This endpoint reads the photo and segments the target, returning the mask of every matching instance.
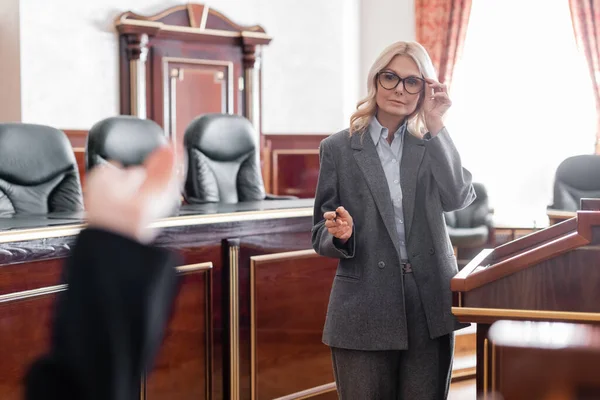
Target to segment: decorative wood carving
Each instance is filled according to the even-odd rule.
[[[118,16],[115,23],[120,36],[120,66],[121,114],[132,115],[153,120],[163,127],[166,135],[176,142],[181,142],[186,126],[198,115],[209,112],[219,112],[243,115],[253,123],[260,135],[260,47],[272,41],[260,25],[242,26],[207,5],[197,4],[188,4],[173,7],[151,16],[145,16],[129,11]]]

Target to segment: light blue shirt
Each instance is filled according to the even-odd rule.
[[[376,117],[372,117],[369,127],[369,132],[374,143],[386,177],[393,206],[394,212],[394,220],[400,243],[401,258],[404,260],[408,259],[406,247],[406,241],[404,217],[402,202],[402,192],[400,178],[400,166],[402,157],[404,138],[407,128],[407,123],[402,124],[395,133],[391,145],[387,141],[389,131],[379,123]]]

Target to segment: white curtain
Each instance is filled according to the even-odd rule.
[[[546,206],[552,202],[552,188],[555,170],[559,163],[571,155],[594,153],[596,115],[593,94],[584,57],[577,50],[572,27],[568,2],[555,0],[478,0],[473,2],[471,15],[462,59],[456,66],[451,91],[453,105],[448,115],[447,126],[461,154],[464,166],[473,173],[474,180],[485,184],[492,204],[495,209],[495,220],[498,225],[527,226],[543,226],[547,223]]]

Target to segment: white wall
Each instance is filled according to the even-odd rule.
[[[119,113],[118,37],[114,25],[114,19],[121,13],[129,10],[142,14],[154,14],[183,1],[169,0],[21,0],[21,47],[22,103],[23,121],[73,129],[88,129],[99,120]],[[235,17],[252,17],[252,7],[249,1],[239,0]],[[223,10],[226,14],[231,9],[232,1],[223,0]]]
[[[358,0],[261,0],[261,23],[274,38],[270,45],[264,49],[263,66],[263,131],[267,133],[332,133],[343,129],[347,119],[348,99],[355,103],[357,98],[356,83],[358,76],[358,60],[357,41],[359,32],[358,15]]]
[[[205,3],[241,24],[261,24],[274,39],[263,51],[263,132],[268,133],[330,133],[343,128],[358,98],[357,84],[360,65],[358,45],[360,20],[358,14],[360,0],[213,0]],[[172,0],[21,0],[21,69],[22,117],[25,122],[40,123],[68,129],[89,129],[97,120],[119,113],[118,40],[113,25],[114,17],[126,10],[148,15],[185,2]]]
[[[268,133],[330,133],[345,128],[360,96],[364,95],[366,74],[371,63],[383,48],[395,40],[414,40],[414,0],[208,0],[207,4],[243,25],[261,24],[274,39],[264,50],[262,59],[263,77],[263,132]],[[8,115],[17,120],[21,115],[24,122],[40,123],[68,129],[89,129],[97,120],[119,113],[118,40],[113,24],[114,17],[127,10],[147,15],[154,14],[171,6],[186,3],[180,0],[2,0],[3,4],[0,10],[0,28],[11,33],[0,35],[0,55],[12,54],[11,62],[0,56],[0,66],[3,71],[1,87],[11,95],[10,107],[0,107],[0,119]],[[7,23],[3,21],[19,21],[15,16],[20,4],[20,22]],[[18,27],[14,28],[15,23],[20,26],[20,59],[19,63]]]
[[[0,117],[0,122],[19,122],[21,118],[20,64],[20,48],[19,44],[20,38],[19,0],[1,0],[0,11]]]
[[[366,95],[366,78],[371,65],[384,48],[393,43],[401,40],[410,41],[415,40],[415,0],[360,0],[360,23],[361,27],[360,44],[360,80],[359,93],[361,97]]]

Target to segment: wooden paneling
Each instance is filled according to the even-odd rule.
[[[52,311],[56,295],[54,290],[48,288],[47,293],[42,292],[35,296],[23,299],[8,299],[0,295],[0,341],[2,349],[2,356],[0,362],[0,399],[5,400],[22,400],[24,396],[22,381],[29,366],[37,357],[48,349],[50,339]]]
[[[86,170],[85,163],[85,148],[79,147],[75,148],[73,148],[73,149],[77,163],[79,175],[82,187],[85,187]]]
[[[31,262],[22,264],[12,264],[0,266],[0,295],[37,289],[57,285],[60,283],[62,268],[64,261],[61,257],[48,260]]]
[[[292,195],[301,198],[314,198],[316,187],[318,182],[319,164],[319,154],[318,150],[275,150],[272,153],[272,193],[278,195]]]
[[[146,399],[153,400],[166,399],[180,400],[192,398],[212,398],[212,365],[213,361],[212,352],[212,287],[211,274],[213,266],[211,262],[197,264],[190,264],[180,267],[180,283],[179,292],[174,305],[173,315],[166,331],[164,341],[153,370],[147,378],[145,385],[146,391]],[[220,255],[217,250],[214,259],[218,261]]]
[[[530,399],[551,400],[583,400],[600,398],[600,376],[597,372],[598,360],[600,356],[600,330],[597,326],[555,323],[541,323],[506,321],[499,321],[492,326],[489,334],[491,371],[490,380],[490,389],[501,396],[504,400]]]
[[[540,263],[488,284],[470,291],[464,295],[463,305],[467,307],[513,309],[564,311],[581,312],[600,312],[600,304],[597,300],[597,284],[600,280],[600,252],[592,251],[581,248]]]
[[[67,136],[73,148],[73,150],[76,160],[79,174],[82,186],[84,185],[85,179],[85,149],[87,141],[88,131],[86,130],[79,130],[61,129]]]
[[[65,129],[61,129],[67,136],[73,148],[85,148],[88,134],[88,130],[79,130]]]
[[[270,133],[264,135],[265,139],[269,143],[271,150],[285,149],[306,150],[318,150],[321,141],[330,135],[330,133],[302,134],[280,133]]]
[[[319,146],[321,141],[326,138],[329,134],[269,134],[264,136],[266,149],[264,154],[269,158],[269,162],[262,165],[271,169],[264,175],[270,177],[269,188],[273,194],[292,195],[302,198],[314,198],[319,170]]]
[[[321,339],[330,289],[338,261],[317,256],[312,250],[251,257],[251,353],[252,399],[272,399],[292,395],[301,392],[317,395],[332,390],[333,376],[329,349],[322,343]]]
[[[252,381],[252,355],[253,351],[252,342],[251,312],[252,296],[251,274],[252,268],[252,257],[307,249],[311,247],[310,236],[302,232],[290,233],[276,236],[267,234],[257,235],[240,235],[238,242],[233,242],[237,248],[237,257],[235,263],[237,267],[238,294],[235,299],[237,303],[237,318],[231,323],[238,326],[239,335],[235,338],[238,343],[234,343],[239,350],[238,364],[239,368],[239,387],[242,388],[243,399],[250,398],[245,395],[250,394],[253,386]]]

